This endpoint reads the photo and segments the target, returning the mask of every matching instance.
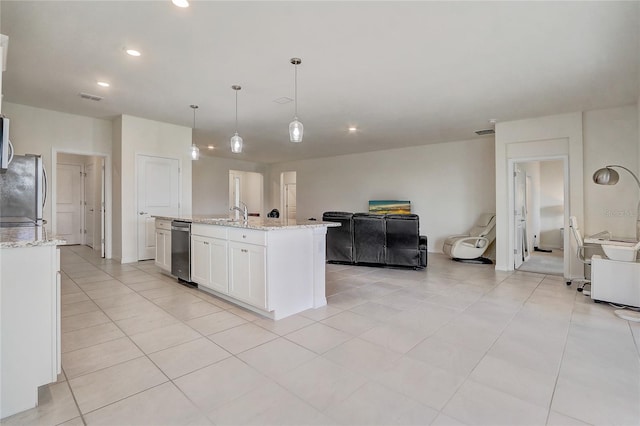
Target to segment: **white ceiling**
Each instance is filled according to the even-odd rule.
[[[198,104],[195,140],[204,152],[208,144],[215,145],[214,155],[268,163],[475,138],[474,131],[489,128],[488,119],[509,120],[637,103],[639,77],[638,2],[420,2],[194,1],[188,9],[175,8],[170,1],[1,1],[1,33],[9,36],[8,63],[3,82],[4,101],[101,118],[126,114],[191,127],[193,118],[189,104]],[[293,115],[293,103],[280,105],[273,100],[293,96],[294,68],[288,59],[298,56],[304,62],[298,67],[299,117],[306,127],[302,144],[288,143],[288,125]],[[239,132],[246,144],[243,154],[231,154],[228,141],[234,132],[234,84],[243,85],[239,95]],[[100,103],[79,98],[80,91],[105,97]],[[138,59],[124,54],[124,47],[138,48],[144,54]],[[112,83],[108,90],[96,86],[97,79]],[[358,125],[357,134],[348,134],[349,125]]]

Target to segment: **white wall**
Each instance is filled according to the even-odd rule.
[[[497,224],[497,269],[509,270],[513,267],[511,252],[513,244],[508,212],[508,202],[509,185],[508,167],[509,159],[567,155],[569,162],[569,195],[570,215],[576,216],[584,234],[588,235],[606,229],[618,234],[633,236],[635,232],[635,211],[638,199],[638,190],[633,179],[628,173],[621,171],[618,186],[599,186],[592,183],[592,175],[595,170],[609,164],[621,164],[637,173],[640,160],[638,127],[639,115],[637,105],[613,108],[500,123],[496,127],[496,200]],[[582,265],[578,264],[574,257],[570,256],[570,270],[565,272],[566,277],[577,277],[582,275]],[[565,234],[565,250],[575,251],[575,242]],[[568,224],[565,220],[564,229],[569,230]]]
[[[494,152],[494,138],[478,138],[472,140],[428,145],[399,149],[274,164],[269,166],[268,183],[269,192],[267,210],[278,206],[280,198],[281,173],[287,171],[297,171],[297,217],[305,219],[312,217],[321,219],[323,212],[333,210],[357,212],[368,211],[368,201],[374,199],[394,199],[411,200],[412,211],[420,216],[421,234],[426,235],[429,241],[429,251],[441,252],[444,240],[447,236],[468,231],[481,212],[493,212],[495,207]]]
[[[3,113],[11,119],[11,138],[16,154],[24,154],[29,153],[42,155],[45,168],[49,174],[50,180],[48,184],[51,195],[44,208],[43,215],[48,224],[48,228],[55,232],[55,222],[52,217],[52,207],[55,203],[56,174],[52,162],[53,156],[63,152],[87,155],[103,155],[107,157],[106,200],[106,219],[105,240],[107,251],[106,256],[110,258],[112,254],[111,207],[111,172],[110,167],[112,127],[111,121],[63,113],[13,103],[3,102]]]
[[[513,253],[514,244],[513,215],[509,214],[511,208],[510,202],[513,191],[513,183],[511,166],[514,161],[536,160],[545,157],[565,158],[568,162],[568,180],[566,184],[568,188],[570,213],[580,218],[584,217],[583,210],[583,150],[582,113],[573,113],[508,122],[497,123],[496,130],[495,164],[496,178],[496,270],[514,270]],[[582,265],[572,256],[569,264],[565,265],[565,277],[582,277]],[[575,244],[568,246],[572,241],[565,238],[565,250],[575,250]],[[565,213],[565,229],[568,229],[568,217]]]
[[[118,257],[114,254],[122,263],[137,262],[137,228],[138,222],[136,189],[136,155],[140,154],[179,159],[180,171],[180,215],[192,215],[192,162],[190,158],[189,149],[191,145],[192,130],[188,127],[180,126],[124,115],[118,121],[114,122],[114,128],[121,131],[119,137],[114,138],[114,158],[117,151],[120,163],[114,165],[114,184],[117,180],[120,187],[120,197],[119,210],[114,213],[114,217],[120,215],[119,229],[121,249]]]
[[[229,184],[229,191],[228,205],[231,207],[236,206],[240,207],[241,202],[246,205],[248,213],[252,215],[264,216],[263,209],[264,177],[262,173],[234,170],[230,170],[228,178]],[[233,213],[229,212],[227,213],[235,215],[236,218],[241,218],[241,213],[235,209]],[[236,194],[236,179],[239,183],[238,194]],[[235,201],[237,196],[238,202]]]
[[[194,215],[209,215],[216,216],[229,214],[229,171],[234,170],[255,172],[265,174],[267,166],[261,164],[240,160],[214,157],[205,155],[201,155],[200,159],[192,164],[193,184],[193,203],[192,210]]]
[[[4,62],[2,58],[4,57],[4,48],[1,44],[0,47],[0,61],[2,61],[2,65],[0,65],[0,113],[2,113],[2,87],[2,83],[4,68]],[[0,38],[5,36],[0,34]]]
[[[584,233],[588,235],[604,230],[610,230],[614,235],[627,236],[634,236],[636,211],[640,195],[637,184],[631,175],[624,170],[616,169],[621,177],[617,185],[596,185],[592,180],[592,175],[596,170],[605,166],[615,164],[627,167],[637,175],[639,171],[638,160],[640,154],[638,143],[638,109],[636,105],[585,112],[583,117],[584,127],[584,166],[585,210]]]
[[[560,161],[544,161],[539,164],[540,171],[539,180],[539,205],[540,217],[539,240],[539,247],[544,248],[562,249],[564,245],[561,234],[560,228],[564,228],[564,176],[563,163]],[[569,236],[568,229],[565,235]]]
[[[247,206],[249,213],[258,213],[261,217],[265,216],[263,205],[264,183],[264,178],[263,174],[254,172],[245,172],[241,172],[243,176],[242,200]]]

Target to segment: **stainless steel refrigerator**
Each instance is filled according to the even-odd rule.
[[[37,155],[14,155],[6,170],[0,170],[0,227],[43,225],[43,209],[46,199],[47,186],[46,177],[41,156]]]

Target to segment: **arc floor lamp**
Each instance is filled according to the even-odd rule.
[[[634,177],[640,191],[640,181],[634,173],[626,167],[618,165],[609,165],[596,171],[593,176],[593,180],[596,184],[607,185],[615,185],[619,180],[619,174],[612,168],[619,168],[625,170]],[[640,312],[623,309],[614,310],[615,315],[627,321],[640,322]],[[640,241],[640,201],[639,199],[636,215],[636,239]]]
[[[619,179],[619,173],[613,168],[619,168],[629,172],[635,180],[640,191],[640,181],[634,173],[626,167],[618,165],[607,165],[607,166],[596,171],[593,175],[593,180],[596,184],[605,185],[614,185],[618,183]],[[640,201],[639,199],[636,215],[636,239],[640,241]]]

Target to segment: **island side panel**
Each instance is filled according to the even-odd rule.
[[[0,419],[36,406],[38,402],[37,387],[56,380],[58,365],[57,329],[59,325],[59,300],[57,300],[57,281],[56,277],[57,251],[56,246],[37,246],[22,248],[0,248],[0,312],[1,338],[0,351]]]
[[[313,308],[317,308],[327,305],[326,294],[326,241],[327,227],[319,227],[317,228],[313,228],[313,240],[314,250],[313,255],[314,293]]]
[[[314,301],[314,245],[313,228],[298,228],[294,229],[268,231],[267,259],[268,305],[276,320],[295,314],[313,307]]]

